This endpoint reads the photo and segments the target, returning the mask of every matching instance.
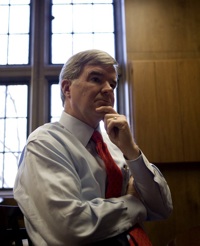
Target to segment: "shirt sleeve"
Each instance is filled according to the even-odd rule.
[[[168,217],[172,211],[173,207],[172,202],[170,190],[166,181],[164,177],[158,168],[154,165],[149,162],[142,152],[141,155],[135,160],[127,160],[127,163],[130,169],[130,171],[134,178],[134,184],[136,189],[139,194],[142,201],[146,207],[148,216],[147,220],[155,220],[164,219]]]

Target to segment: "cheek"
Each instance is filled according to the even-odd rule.
[[[85,96],[86,92],[85,88],[79,83],[74,83],[73,86],[71,93],[72,97],[78,102],[80,100]]]
[[[79,105],[80,103],[80,107],[84,106],[83,107],[91,108],[93,105],[93,98],[92,94],[89,89],[83,88],[80,90],[79,91],[76,96],[76,100]]]
[[[91,100],[95,98],[98,93],[99,92],[97,92],[93,89],[89,87],[84,87],[82,90],[82,97],[83,95],[86,99]]]
[[[84,105],[88,104],[88,107],[90,107],[92,106],[96,96],[97,96],[98,92],[98,90],[96,90],[91,86],[87,86],[86,84],[82,85],[82,83],[78,83],[74,85],[73,92],[76,98],[77,103],[84,103]]]

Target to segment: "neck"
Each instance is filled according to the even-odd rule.
[[[87,117],[82,117],[78,115],[78,116],[67,110],[64,110],[66,113],[70,115],[79,120],[88,125],[94,129],[96,129],[99,125],[99,123],[101,119],[96,119],[96,120],[85,118]]]

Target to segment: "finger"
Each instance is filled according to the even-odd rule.
[[[106,124],[106,130],[108,134],[108,135],[117,136],[115,135],[119,132],[118,131],[122,129],[124,125],[124,121],[123,117],[117,116],[113,116],[115,117],[109,118],[105,121],[104,122],[105,126]]]
[[[104,124],[106,131],[108,129],[108,125],[109,125],[113,122],[115,124],[117,120],[118,122],[120,115],[116,113],[114,114],[105,114],[104,119]]]
[[[106,114],[104,117],[104,123],[108,123],[106,124],[110,123],[118,125],[121,125],[122,123],[126,123],[126,119],[124,115],[120,115],[116,113],[117,114]]]
[[[111,106],[102,106],[97,108],[96,107],[96,112],[100,113],[109,114],[116,114],[117,113],[113,107]]]

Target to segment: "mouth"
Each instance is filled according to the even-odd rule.
[[[94,101],[96,102],[95,103],[98,107],[103,106],[112,106],[112,102],[109,100],[102,99],[98,99]]]

